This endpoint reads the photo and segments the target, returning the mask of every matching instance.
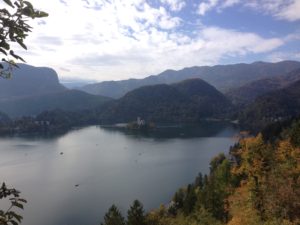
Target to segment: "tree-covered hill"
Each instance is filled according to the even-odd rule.
[[[281,89],[288,86],[297,81],[300,80],[300,69],[297,69],[293,71],[279,76],[257,80],[244,85],[241,87],[235,88],[230,91],[226,93],[226,96],[233,101],[234,104],[243,106],[253,102],[256,98],[263,95],[276,90]]]
[[[176,89],[182,93],[190,98],[198,106],[198,110],[204,112],[203,116],[212,115],[216,115],[220,116],[224,118],[226,117],[228,112],[232,109],[232,105],[230,101],[220,92],[216,88],[204,81],[200,79],[194,78],[195,79],[190,79],[182,81],[173,85]]]
[[[298,116],[300,113],[300,81],[298,81],[285,88],[278,90],[274,91],[259,97],[251,104],[244,110],[240,113],[239,117],[241,124],[247,127],[257,131],[270,124],[274,122],[290,118],[294,116]]]
[[[195,120],[196,118],[195,112],[196,112],[195,104],[186,96],[182,94],[175,88],[171,86],[164,84],[160,84],[162,85],[147,86],[136,89],[126,94],[125,96],[118,100],[106,110],[101,117],[102,117],[104,121],[109,123],[120,122],[128,122],[136,120],[137,117],[140,117],[148,121],[163,122],[170,122],[174,121],[181,122],[184,120]]]
[[[199,79],[191,79],[180,83],[171,85],[163,84],[142,87],[129,92],[123,97],[120,99],[115,101],[101,116],[104,122],[127,122],[135,120],[140,117],[148,121],[157,122],[193,122],[203,118],[218,116],[225,116],[221,114],[230,110],[231,104],[222,94],[213,87],[204,81]]]

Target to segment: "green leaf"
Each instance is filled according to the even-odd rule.
[[[15,53],[14,55],[14,51],[12,50],[10,50],[10,55],[14,57],[15,59],[19,59],[19,55],[18,57]]]
[[[21,7],[19,3],[16,1],[14,3],[19,9]]]
[[[13,225],[18,225],[18,223],[16,221],[12,220],[8,221]]]
[[[0,47],[0,52],[1,52],[5,55],[7,55],[6,51],[1,48]]]
[[[49,17],[48,16],[50,15],[48,13],[41,11],[36,11],[35,14],[35,18]]]
[[[9,32],[9,37],[11,41],[14,41],[15,40],[14,36],[14,32]]]
[[[0,47],[5,48],[3,49],[9,50],[10,49],[10,45],[5,41],[3,41],[0,43]]]
[[[24,203],[27,203],[27,200],[25,199],[19,198],[18,201],[20,201]]]
[[[25,44],[24,44],[22,40],[18,39],[16,39],[17,43],[23,48],[27,50],[27,48]]]
[[[14,7],[11,1],[9,0],[3,0],[4,2],[13,8],[14,8]]]
[[[23,8],[22,13],[24,15],[29,17],[34,18],[34,13],[35,13],[33,8],[27,6]]]
[[[23,209],[24,209],[23,205],[20,203],[16,202],[12,202],[12,205],[18,208]]]
[[[27,1],[23,1],[23,3],[27,5],[29,7],[33,9],[33,5],[29,2]]]
[[[12,211],[8,213],[13,217],[19,222],[22,222],[20,221],[24,218],[23,217],[19,215]]]

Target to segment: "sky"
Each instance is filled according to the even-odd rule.
[[[91,80],[95,81],[114,80],[119,80],[131,78],[141,78],[159,73],[167,69],[181,69],[185,67],[222,64],[249,63],[256,61],[262,61],[275,62],[283,60],[300,60],[300,0],[29,0],[36,8],[48,12],[49,17],[32,21],[33,32],[29,35],[25,42],[29,50],[24,51],[16,46],[16,51],[30,64],[36,66],[47,66],[56,70],[61,80]]]

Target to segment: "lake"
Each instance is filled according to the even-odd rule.
[[[146,210],[159,207],[160,203],[168,203],[177,189],[192,182],[199,172],[205,173],[209,172],[209,163],[211,158],[221,152],[228,152],[229,147],[237,140],[232,137],[238,133],[238,129],[229,124],[208,122],[195,126],[164,126],[152,131],[143,133],[119,129],[92,126],[73,130],[61,136],[55,137],[12,137],[0,138],[0,182],[5,181],[8,186],[18,189],[28,201],[22,214],[24,218],[22,225],[93,225],[100,224],[107,209],[114,203],[125,214],[133,200],[138,199],[143,203]],[[0,202],[0,209],[4,207]]]

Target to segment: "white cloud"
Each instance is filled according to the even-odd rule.
[[[214,27],[210,27],[203,30],[202,32],[202,36],[206,44],[206,47],[211,50],[217,50],[224,54],[240,54],[242,55],[250,52],[253,53],[261,53],[270,51],[277,48],[282,45],[283,45],[283,41],[277,38],[265,39],[255,34],[251,33],[245,33],[232,30],[228,30]]]
[[[273,62],[279,62],[283,60],[300,60],[300,53],[298,52],[275,52],[271,53],[271,54],[267,56],[266,60]]]
[[[167,14],[165,10],[161,10],[164,12],[162,14],[164,15],[161,19],[158,24],[159,24],[160,28],[168,30],[168,29],[172,29],[179,26],[182,20],[178,17],[172,17]]]
[[[249,7],[257,11],[261,12],[265,14],[271,15],[276,18],[282,20],[291,21],[291,22],[295,21],[300,20],[300,0],[254,0],[247,2],[244,6]]]
[[[222,3],[221,8],[224,8],[231,7],[241,2],[239,1],[241,0],[224,0],[223,5]]]
[[[294,0],[293,2],[284,8],[284,10],[279,10],[276,15],[279,18],[285,20],[291,21],[295,21],[300,20],[300,1],[298,0]]]
[[[38,20],[33,24],[34,30],[26,41],[28,52],[21,51],[20,54],[31,64],[39,66],[50,66],[57,70],[61,78],[77,77],[96,80],[108,80],[125,79],[129,77],[143,77],[150,74],[155,74],[166,69],[179,69],[183,67],[198,65],[216,64],[222,59],[233,56],[244,56],[248,54],[268,53],[283,45],[285,41],[278,38],[264,38],[254,33],[223,29],[219,27],[195,26],[192,35],[182,29],[183,19],[178,17],[174,17],[165,5],[158,7],[153,7],[144,0],[118,0],[110,1],[91,0],[85,1],[79,0],[67,1],[67,6],[58,0],[45,1],[31,0],[37,7],[49,12],[50,16],[42,21]],[[227,0],[227,6],[238,3],[237,1]]]
[[[183,0],[160,0],[162,3],[168,5],[172,11],[181,11],[186,5],[185,1]]]
[[[239,1],[241,0],[207,0],[201,2],[198,7],[198,14],[202,16],[203,16],[208,12],[212,10],[216,10],[219,12],[226,8],[231,7],[241,2]]]
[[[213,9],[215,7],[216,7],[219,1],[220,0],[207,0],[209,1],[204,1],[200,3],[198,9],[198,13],[203,16],[209,11]]]
[[[291,22],[295,21],[300,20],[300,0],[253,0],[244,5],[255,10],[262,12],[262,13],[271,15],[276,18],[282,20],[290,21]]]
[[[291,33],[287,35],[283,38],[284,42],[288,43],[289,42],[295,42],[300,41],[300,31],[296,31],[296,32]]]
[[[296,21],[300,19],[300,0],[251,0],[247,1],[235,0],[207,0],[201,2],[198,7],[198,15],[204,16],[208,11],[215,10],[219,12],[226,8],[231,7],[235,5],[239,5],[246,8],[250,8],[261,13],[270,15],[278,19],[282,20],[291,21],[291,22]]]

